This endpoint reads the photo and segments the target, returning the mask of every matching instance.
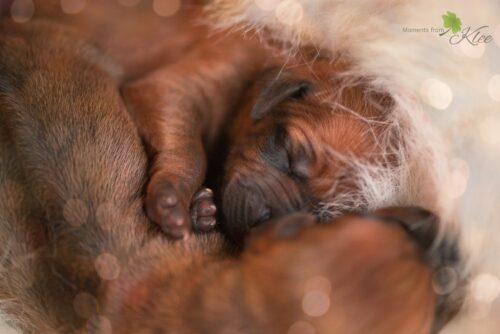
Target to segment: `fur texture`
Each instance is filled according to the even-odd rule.
[[[450,45],[449,40],[451,32],[442,36],[435,32],[405,32],[403,28],[443,28],[442,15],[452,10],[463,22],[462,28],[488,26],[484,33],[492,35],[500,19],[498,2],[487,0],[471,2],[460,1],[404,0],[370,1],[306,0],[213,0],[208,9],[217,27],[223,29],[240,29],[251,33],[256,32],[263,38],[291,55],[299,53],[305,48],[312,48],[335,59],[342,58],[352,64],[352,70],[345,74],[346,85],[357,78],[368,80],[374,91],[389,94],[394,101],[389,128],[399,134],[406,148],[398,152],[405,163],[395,169],[384,168],[383,155],[379,166],[366,163],[332,152],[336,159],[349,159],[358,167],[357,182],[361,192],[334,197],[319,209],[325,214],[335,214],[347,207],[372,209],[387,205],[420,205],[438,213],[445,222],[442,233],[443,238],[460,233],[470,259],[468,269],[474,278],[476,274],[485,273],[500,274],[500,269],[496,261],[480,259],[485,255],[479,249],[484,248],[494,251],[488,244],[488,230],[495,228],[490,224],[496,212],[494,208],[499,196],[486,192],[500,185],[500,180],[491,172],[499,160],[485,150],[495,150],[480,143],[478,128],[484,119],[498,109],[487,89],[488,81],[500,66],[493,60],[498,57],[498,41],[473,47],[465,41],[457,45]],[[479,328],[477,323],[463,321],[469,317],[465,316],[458,321],[463,328]],[[460,190],[460,184],[468,175],[470,181],[464,196]],[[497,328],[493,309],[489,316],[491,328]],[[472,294],[467,308],[473,309],[477,302]],[[456,163],[465,165],[462,175]],[[450,334],[459,330],[451,325]],[[482,173],[490,173],[481,179]]]

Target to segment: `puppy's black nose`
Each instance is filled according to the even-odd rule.
[[[432,245],[438,233],[440,221],[438,217],[429,211],[418,207],[391,207],[382,209],[376,211],[374,215],[377,218],[382,220],[395,222],[401,225],[407,232],[424,250],[428,250]]]

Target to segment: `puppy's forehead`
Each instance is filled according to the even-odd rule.
[[[293,64],[283,70],[289,72],[289,76],[303,79],[312,83],[310,98],[316,98],[317,103],[323,102],[327,103],[340,102],[347,105],[365,104],[369,106],[370,103],[381,104],[387,109],[391,106],[393,101],[388,93],[379,91],[370,85],[368,78],[353,73],[353,66],[347,62],[338,60],[333,62],[328,59],[318,59],[307,63]]]

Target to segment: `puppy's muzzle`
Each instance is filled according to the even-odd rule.
[[[239,243],[243,242],[244,237],[247,235],[250,229],[272,218],[283,216],[293,212],[304,210],[304,202],[297,187],[293,184],[284,180],[277,175],[271,175],[271,172],[265,176],[256,175],[241,177],[235,177],[228,182],[224,188],[223,201],[225,221],[224,227],[233,240]]]

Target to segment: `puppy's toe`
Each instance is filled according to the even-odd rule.
[[[184,238],[188,235],[190,230],[189,225],[189,220],[186,209],[183,206],[179,197],[178,193],[173,185],[168,180],[153,180],[149,183],[146,200],[146,211],[150,219],[161,227],[162,231],[174,238]]]
[[[208,188],[203,188],[197,192],[193,198],[191,206],[191,217],[193,224],[193,230],[200,232],[210,232],[215,228],[216,224],[216,217],[217,209],[213,199],[213,192]]]

